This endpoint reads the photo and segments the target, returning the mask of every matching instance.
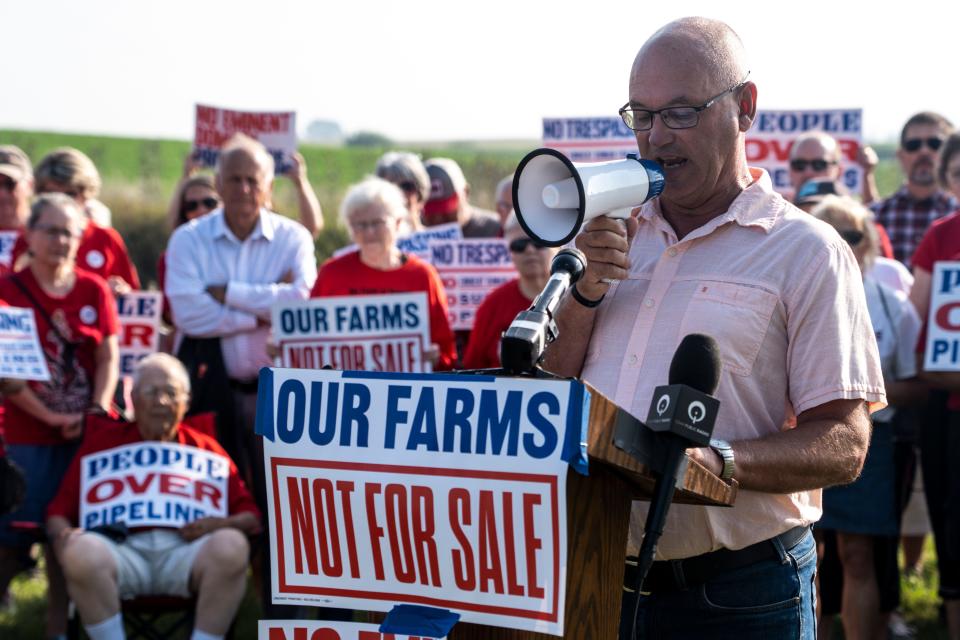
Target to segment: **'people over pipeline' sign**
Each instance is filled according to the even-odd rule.
[[[33,309],[0,306],[0,378],[8,378],[25,380],[48,381],[50,377],[45,356],[40,346],[37,332],[37,328]]]
[[[598,117],[564,118],[543,118],[543,126],[542,143],[544,147],[554,148],[563,153],[575,162],[590,162],[620,160],[630,153],[637,153],[637,144],[634,132],[618,117],[604,116]]]
[[[229,460],[222,455],[186,445],[151,441],[126,445],[85,455],[81,462],[81,489],[80,524],[85,529],[122,522],[129,527],[181,527],[202,517],[227,515]]]
[[[147,355],[157,352],[159,345],[159,335],[161,319],[162,295],[159,291],[133,291],[117,297],[118,313],[120,328],[119,340],[120,370],[121,375],[131,375],[137,363]]]
[[[260,620],[258,628],[258,640],[436,640],[422,636],[414,636],[380,633],[379,625],[366,623],[302,620]]]
[[[809,131],[823,131],[838,141],[841,153],[841,182],[853,193],[859,193],[864,173],[856,161],[862,141],[862,109],[823,109],[819,110],[759,110],[746,138],[746,152],[749,165],[765,169],[771,176],[775,189],[792,197],[789,175],[789,158],[793,142],[802,134]]]
[[[570,463],[585,465],[585,419],[589,411],[584,387],[579,382],[442,374],[424,375],[267,369],[261,371],[257,409],[257,433],[263,436],[272,547],[273,602],[387,611],[395,604],[416,604],[453,611],[464,621],[562,635],[566,576],[566,475]]]
[[[274,157],[276,174],[283,174],[289,169],[292,163],[291,159],[297,148],[296,127],[296,113],[291,111],[275,112],[256,112],[225,109],[207,105],[196,104],[194,149],[205,166],[215,167],[223,144],[237,133],[243,133],[261,142]]]
[[[935,263],[932,277],[930,306],[927,327],[927,339],[924,357],[924,371],[960,371],[960,261],[942,261]]]
[[[273,336],[280,349],[280,359],[284,366],[309,369],[330,366],[336,369],[405,372],[422,372],[430,370],[430,363],[423,356],[431,344],[426,292],[361,296],[338,296],[279,302],[272,309]]]
[[[511,258],[507,240],[488,238],[484,239],[466,239],[450,241],[431,240],[429,244],[428,260],[437,270],[442,280],[447,297],[450,325],[453,330],[472,330],[477,308],[493,289],[517,277],[517,273]]]

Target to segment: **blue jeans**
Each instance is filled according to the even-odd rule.
[[[637,620],[637,640],[700,640],[707,638],[714,640],[816,640],[815,593],[816,547],[812,534],[808,533],[792,549],[784,549],[776,543],[781,560],[770,559],[731,571],[700,585],[685,590],[642,595]],[[632,613],[632,604],[624,612],[626,616]]]

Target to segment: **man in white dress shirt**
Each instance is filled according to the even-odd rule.
[[[260,508],[266,510],[262,459],[254,433],[257,376],[261,367],[272,365],[266,349],[272,305],[279,301],[307,299],[317,274],[313,243],[309,232],[299,223],[264,208],[271,195],[274,173],[274,160],[261,143],[240,134],[229,141],[222,150],[217,169],[216,185],[223,202],[222,207],[177,229],[170,240],[167,253],[166,293],[170,301],[175,325],[185,339],[177,354],[190,369],[194,393],[194,408],[218,411],[218,438],[250,482]]]

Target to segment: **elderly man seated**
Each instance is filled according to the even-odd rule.
[[[137,422],[129,425],[112,425],[88,434],[48,511],[47,530],[65,574],[69,591],[91,640],[124,639],[120,600],[146,594],[198,596],[193,640],[223,638],[244,595],[249,548],[246,535],[260,532],[260,515],[233,462],[214,439],[182,424],[189,400],[189,377],[180,362],[167,354],[154,354],[143,359],[134,373],[133,403]]]

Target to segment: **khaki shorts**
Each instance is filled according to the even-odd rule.
[[[201,548],[207,540],[209,533],[191,542],[185,541],[175,529],[154,529],[131,534],[122,544],[94,532],[85,532],[84,535],[96,535],[109,549],[116,563],[118,590],[121,599],[129,599],[142,595],[172,595],[186,597],[191,595],[189,585],[192,566]]]

